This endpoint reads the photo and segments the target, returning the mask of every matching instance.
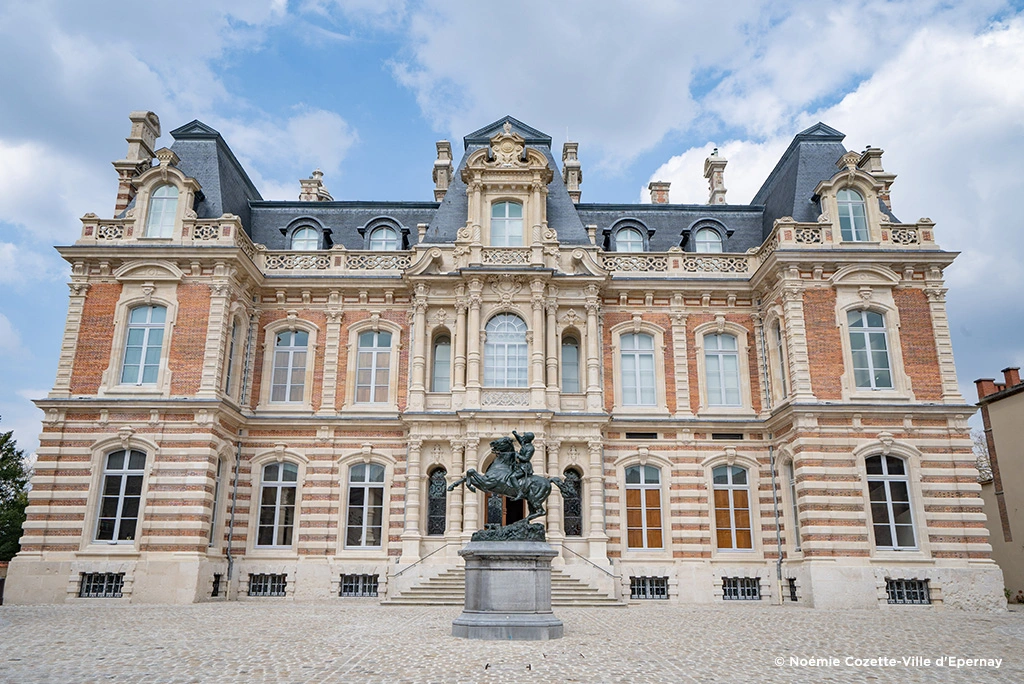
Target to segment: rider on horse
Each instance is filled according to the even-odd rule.
[[[512,500],[521,500],[524,496],[523,485],[533,474],[533,469],[531,461],[532,457],[535,452],[535,446],[533,445],[534,433],[528,431],[521,436],[514,429],[512,433],[521,446],[520,450],[516,455],[516,461],[509,479],[510,485],[518,492]]]

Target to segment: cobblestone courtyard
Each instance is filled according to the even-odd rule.
[[[888,610],[828,612],[802,608],[759,605],[677,606],[662,604],[633,605],[627,609],[560,609],[555,612],[565,623],[565,639],[549,642],[480,642],[452,639],[450,621],[459,614],[459,607],[384,607],[369,601],[328,604],[256,603],[206,604],[170,607],[89,605],[0,607],[0,681],[9,682],[550,682],[959,681],[1024,681],[1024,612],[988,614],[910,607]],[[1000,667],[951,667],[934,659],[947,657],[1003,659]],[[838,666],[794,664],[791,658],[838,658]],[[846,658],[871,659],[884,657],[896,659],[889,666],[847,664]],[[902,659],[916,656],[933,659],[930,666],[905,665]]]

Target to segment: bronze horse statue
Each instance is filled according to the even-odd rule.
[[[523,521],[524,523],[546,514],[544,504],[551,492],[552,484],[556,485],[565,494],[573,494],[572,485],[565,483],[560,477],[549,477],[532,474],[532,469],[527,466],[533,449],[529,449],[526,459],[518,458],[512,439],[506,436],[490,442],[491,451],[497,456],[483,473],[471,468],[467,470],[464,476],[450,485],[448,491],[464,484],[471,491],[481,490],[519,499],[525,499],[530,513]]]

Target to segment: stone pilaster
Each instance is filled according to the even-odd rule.
[[[564,538],[563,519],[563,506],[561,492],[557,487],[553,485],[551,497],[547,501],[547,535],[550,542],[559,543]],[[559,458],[560,440],[546,439],[543,444],[546,461],[546,474],[550,477],[560,477],[559,468]]]
[[[463,486],[458,486],[450,493],[449,502],[449,511],[447,531],[447,535],[455,539],[461,537],[463,518]],[[460,478],[465,471],[464,460],[465,441],[460,439],[452,439],[451,443],[451,458],[452,472],[449,477],[450,483]]]
[[[464,524],[462,534],[463,541],[468,542],[474,532],[480,529],[479,520],[479,493],[470,493],[465,497],[464,512]],[[479,438],[471,437],[465,441],[465,467],[475,467],[478,459]]]
[[[803,286],[797,281],[786,282],[783,291],[783,307],[786,339],[792,390],[792,398],[794,402],[804,402],[817,400],[812,391],[807,339],[803,307]]]
[[[473,279],[470,284],[467,342],[467,353],[466,406],[472,408],[479,408],[481,397],[481,311],[483,282],[479,279]]]
[[[409,410],[416,411],[422,411],[425,406],[426,341],[427,285],[419,283],[415,287],[413,324],[411,333],[413,337],[413,353],[411,375],[411,383],[409,393]]]
[[[197,396],[204,397],[213,397],[217,396],[224,363],[226,362],[226,354],[222,353],[225,348],[230,325],[230,288],[227,282],[215,282],[210,284],[211,295],[200,385]]]
[[[592,562],[607,564],[607,544],[608,538],[605,530],[604,501],[603,442],[599,440],[588,441],[589,461],[589,471],[587,477],[589,495],[589,515],[587,536],[589,545],[589,557]]]
[[[547,408],[553,411],[559,411],[558,347],[558,334],[556,318],[558,303],[556,298],[557,292],[554,287],[548,286],[548,299],[545,304],[546,318],[545,330],[546,350],[546,376]]]
[[[601,364],[598,316],[599,307],[598,290],[596,284],[587,287],[586,306],[587,315],[586,328],[587,397],[587,410],[593,412],[601,411],[603,407],[601,398],[602,392],[600,382],[600,374]]]
[[[687,315],[680,312],[672,312],[671,317],[671,331],[673,344],[674,364],[675,370],[674,374],[676,391],[676,417],[693,417],[690,405],[687,346]]]
[[[956,375],[948,318],[945,304],[946,288],[942,287],[942,281],[929,283],[924,291],[928,300],[934,334],[942,388],[942,399],[945,404],[962,404],[966,401],[959,391]]]
[[[545,409],[545,348],[544,325],[544,282],[535,279],[531,284],[532,329],[527,334],[532,333],[530,378],[531,398],[531,409]]]
[[[58,363],[56,378],[53,389],[50,393],[50,398],[65,398],[70,397],[70,388],[73,366],[86,296],[90,285],[84,282],[70,282],[69,286],[70,292],[68,310]]]
[[[467,314],[468,304],[466,299],[464,286],[460,285],[456,289],[457,297],[455,305],[456,313],[456,322],[454,336],[452,343],[453,351],[452,406],[454,410],[460,409],[465,405],[467,358]]]
[[[420,559],[420,540],[422,536],[420,529],[420,504],[421,472],[421,457],[422,439],[410,439],[407,452],[405,502],[405,524],[402,538],[402,547],[401,564],[414,563]]]
[[[327,309],[326,314],[327,321],[324,348],[324,358],[322,392],[322,399],[318,415],[331,415],[336,413],[337,385],[339,354],[341,343],[341,328],[344,312],[337,309]]]

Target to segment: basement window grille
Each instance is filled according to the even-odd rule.
[[[730,578],[723,578],[723,600],[761,600],[759,578],[755,577],[734,577]]]
[[[89,573],[81,572],[80,577],[80,587],[78,596],[84,598],[121,598],[125,573]]]
[[[625,432],[625,438],[631,440],[658,440],[658,432]]]
[[[743,433],[712,433],[711,436],[712,440],[743,440],[744,438]]]
[[[249,573],[248,597],[282,597],[286,595],[287,574]]]
[[[796,579],[794,578],[787,578],[789,594],[789,600],[792,602],[798,602]]]
[[[634,576],[630,578],[630,598],[638,600],[655,600],[668,598],[668,577],[658,577]]]
[[[889,604],[903,604],[926,605],[930,604],[929,580],[907,579],[886,579],[886,591]]]
[[[211,593],[211,597],[219,597],[221,590],[222,574],[216,573],[213,576],[212,588]]]
[[[378,597],[378,575],[359,574],[341,575],[339,596],[344,597]]]

